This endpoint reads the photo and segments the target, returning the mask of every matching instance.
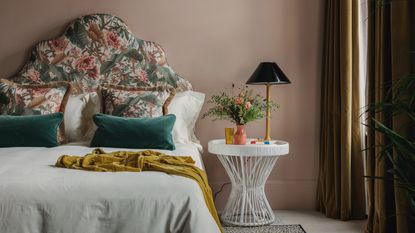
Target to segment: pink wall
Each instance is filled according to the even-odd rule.
[[[192,82],[196,90],[203,92],[209,96],[225,87],[230,87],[232,83],[241,84],[247,80],[260,61],[276,61],[292,81],[291,85],[277,86],[273,87],[273,100],[279,103],[281,107],[272,117],[272,137],[290,142],[290,155],[279,160],[267,183],[266,190],[270,203],[274,209],[286,209],[293,208],[310,209],[314,207],[314,202],[317,170],[319,135],[319,84],[323,11],[321,0],[211,0],[207,1],[165,0],[120,0],[114,1],[104,0],[38,0],[34,1],[12,0],[1,0],[0,5],[0,77],[7,77],[18,71],[29,54],[29,50],[36,42],[59,35],[70,21],[76,17],[92,13],[110,13],[119,16],[126,21],[138,38],[159,42],[165,48],[169,62],[178,73]],[[225,122],[212,122],[208,120],[200,120],[197,124],[197,133],[205,147],[209,139],[223,137],[223,128],[233,126]],[[212,189],[217,190],[228,178],[218,160],[206,152],[204,158]],[[248,125],[248,136],[259,137],[264,134],[264,121],[259,121]],[[229,187],[219,196],[218,205],[222,209]],[[256,90],[264,93],[264,86],[253,86]]]

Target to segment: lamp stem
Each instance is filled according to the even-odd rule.
[[[271,85],[270,84],[266,84],[266,100],[267,104],[266,119],[266,134],[264,140],[268,140],[267,141],[271,140],[270,135],[270,120],[271,110],[269,105],[271,92],[270,90]]]

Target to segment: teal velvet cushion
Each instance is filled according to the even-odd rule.
[[[91,147],[109,147],[126,148],[149,149],[161,149],[174,150],[175,148],[172,137],[172,130],[177,116],[171,114],[159,117],[151,118],[125,118],[101,114],[96,114],[94,117],[94,121],[98,128],[96,131],[91,143]]]
[[[0,115],[0,147],[52,147],[60,145],[57,138],[58,130],[63,118],[63,113],[56,113],[45,115],[12,116],[6,115]]]

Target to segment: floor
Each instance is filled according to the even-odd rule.
[[[277,219],[277,223],[282,224],[301,224],[307,233],[363,233],[366,221],[343,221],[326,218],[323,214],[313,211],[284,210],[275,210],[274,213]]]

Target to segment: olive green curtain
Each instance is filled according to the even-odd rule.
[[[358,0],[326,0],[323,61],[322,74],[320,154],[319,173],[317,191],[317,209],[330,217],[344,220],[353,219],[362,219],[366,217],[366,210],[364,180],[364,158],[362,150],[361,124],[360,117],[361,110],[359,100],[359,39],[358,35],[359,26],[358,11],[360,6]]]
[[[368,1],[368,103],[373,104],[387,100],[389,87],[401,77],[407,76],[411,71],[411,58],[413,60],[413,55],[410,51],[414,49],[410,44],[415,42],[414,34],[415,20],[414,22],[415,7],[414,0],[405,0],[373,1]],[[393,176],[387,171],[392,168],[392,164],[386,158],[381,156],[380,148],[375,145],[384,144],[386,139],[380,134],[369,130],[368,135],[368,139],[367,168],[368,176],[385,177],[389,180],[377,179],[368,179],[368,196],[369,206],[368,213],[369,217],[366,229],[366,233],[409,233],[408,227],[407,210],[408,205],[404,191],[393,180]],[[377,120],[398,131],[406,130],[401,127],[405,122],[405,119],[394,117],[388,112],[372,114]]]

